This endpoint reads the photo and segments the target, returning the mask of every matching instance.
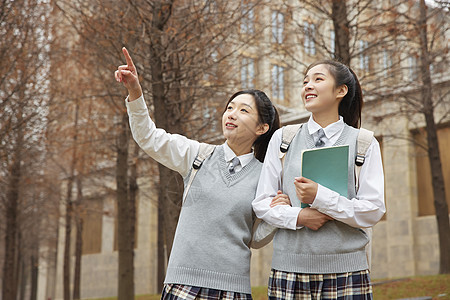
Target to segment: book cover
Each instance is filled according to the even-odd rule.
[[[339,146],[318,148],[303,150],[301,158],[301,176],[314,181],[338,193],[343,196],[348,197],[348,165],[349,145],[345,145]],[[307,204],[302,203],[302,207],[307,207]]]

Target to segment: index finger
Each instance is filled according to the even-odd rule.
[[[130,67],[134,66],[132,59],[127,50],[124,46],[122,49],[122,51],[125,57],[128,67]]]

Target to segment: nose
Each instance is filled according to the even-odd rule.
[[[233,110],[229,111],[227,118],[227,119],[236,120],[235,112],[234,108]]]
[[[309,82],[304,85],[304,89],[308,91],[308,90],[312,90],[313,88],[312,84],[313,83]]]

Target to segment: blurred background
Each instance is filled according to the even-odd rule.
[[[141,0],[5,0],[0,2],[0,275],[1,299],[74,299],[116,296],[120,299],[132,299],[134,294],[152,294],[160,292],[179,212],[183,183],[180,176],[158,164],[142,152],[131,137],[125,105],[126,89],[114,80],[114,72],[124,61],[120,48],[126,46],[135,62],[150,112],[158,127],[204,142],[222,143],[221,116],[229,96],[238,90],[256,88],[266,92],[279,109],[283,124],[305,122],[309,116],[302,104],[300,92],[306,67],[318,59],[335,58],[351,66],[360,79],[365,98],[362,127],[373,130],[381,146],[385,173],[387,214],[374,228],[371,278],[390,278],[450,272],[450,230],[449,225],[450,181],[450,144],[449,1],[399,0],[193,0],[163,1]],[[269,275],[272,249],[271,245],[252,253],[252,286],[265,286]]]

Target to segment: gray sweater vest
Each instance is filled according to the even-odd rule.
[[[274,250],[272,264],[273,269],[287,272],[321,274],[352,272],[368,269],[368,265],[365,252],[365,246],[368,242],[368,238],[363,230],[354,228],[339,221],[332,220],[328,222],[317,231],[312,230],[306,227],[296,230],[279,229],[274,238]],[[300,131],[293,140],[286,155],[283,173],[283,192],[288,195],[293,206],[301,206],[296,194],[294,184],[294,178],[300,176],[301,172],[300,157],[303,149],[315,148],[312,136],[308,133],[307,126],[302,126]],[[345,125],[344,129],[335,146],[349,144],[348,199],[355,198],[356,194],[355,189],[354,166],[358,129]]]
[[[250,276],[250,261],[251,253],[249,247],[252,235],[253,215],[251,202],[254,198],[262,164],[255,158],[240,171],[232,175],[228,171],[227,164],[224,158],[224,151],[222,146],[218,146],[211,156],[204,161],[194,179],[182,208],[178,222],[165,280],[165,284],[179,284],[245,293],[251,293]],[[188,175],[185,180],[185,186],[187,182]]]

